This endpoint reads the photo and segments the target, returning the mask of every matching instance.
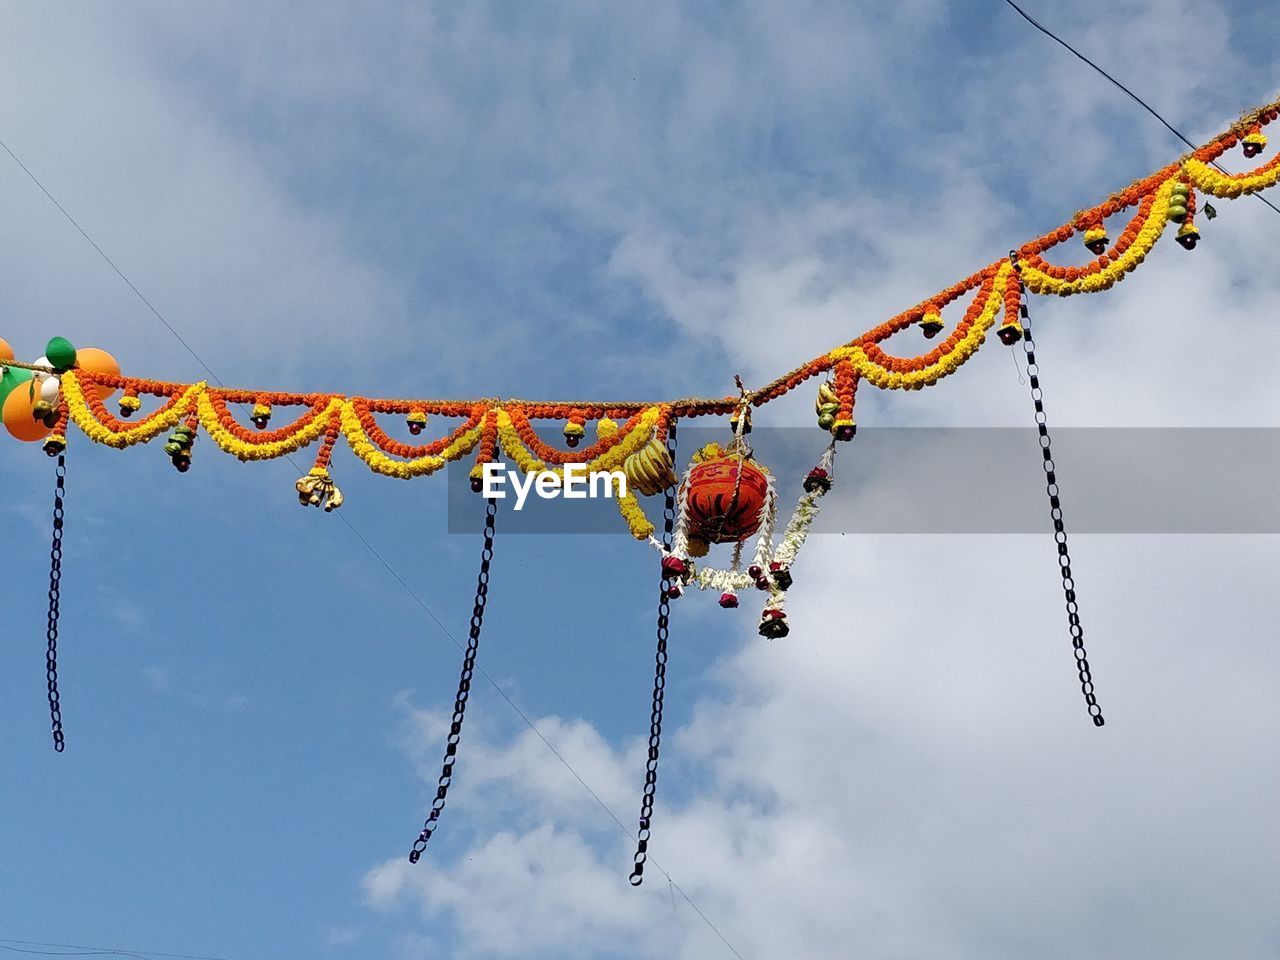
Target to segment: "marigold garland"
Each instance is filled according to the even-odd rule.
[[[821,424],[840,440],[853,436],[856,388],[864,380],[881,389],[922,389],[955,372],[982,345],[1004,307],[1000,338],[1009,344],[1020,338],[1020,289],[1010,258],[990,264],[883,323],[756,390],[721,398],[693,398],[664,402],[379,399],[335,394],[299,394],[208,387],[207,383],[179,384],[72,369],[62,374],[62,413],[50,445],[65,444],[65,422],[71,421],[90,439],[116,449],[148,442],[182,424],[191,440],[201,427],[219,448],[243,460],[269,459],[289,454],[324,438],[315,462],[316,484],[324,480],[336,441],[343,436],[357,457],[377,473],[403,479],[424,476],[475,452],[474,476],[501,451],[525,472],[549,470],[561,475],[568,464],[581,465],[590,471],[612,471],[654,438],[662,442],[673,420],[701,416],[734,416],[777,399],[814,377],[828,376],[818,402]],[[1280,117],[1279,100],[1249,113],[1212,141],[1073,216],[1070,221],[1015,249],[1023,279],[1031,292],[1064,296],[1107,290],[1142,263],[1171,222],[1181,246],[1192,250],[1201,236],[1196,224],[1197,192],[1231,200],[1280,183],[1280,155],[1241,175],[1220,172],[1213,165],[1227,150],[1238,147],[1249,157],[1262,153],[1268,141],[1261,128]],[[961,321],[932,349],[914,356],[891,356],[881,344],[912,327],[930,338],[942,334],[941,311],[964,296],[972,296]],[[399,415],[416,436],[433,415],[462,421],[451,432],[427,444],[407,444],[390,437],[377,422],[377,415]],[[1076,235],[1101,253],[1084,267],[1049,263],[1044,254]],[[141,410],[143,395],[160,399],[159,407],[136,421],[118,419],[106,409],[97,391],[121,390],[120,412],[130,418]],[[619,507],[634,536],[646,538],[653,530],[634,495],[619,499]],[[569,450],[545,442],[533,427],[532,420],[557,420]],[[293,423],[267,431],[267,419],[283,407],[303,407]],[[1129,222],[1108,249],[1107,220],[1131,210]],[[228,407],[234,404],[250,406],[254,430],[236,421]],[[596,421],[596,442],[579,450],[587,421]]]
[[[451,435],[438,454],[430,453],[407,460],[397,459],[384,453],[368,439],[365,426],[356,410],[355,401],[347,400],[342,405],[341,415],[342,429],[354,453],[378,474],[403,479],[409,479],[434,473],[452,461],[467,455],[480,441],[482,429],[479,418],[464,424]]]
[[[626,493],[621,492],[618,485],[613,485],[613,492],[621,515],[626,522],[632,536],[636,539],[642,541],[648,540],[656,529],[645,513],[634,492],[628,487]],[[602,418],[597,423],[597,437],[602,440],[618,435],[618,425],[610,418]]]
[[[1062,275],[1043,269],[1037,256],[1028,257],[1023,263],[1022,274],[1028,288],[1037,293],[1049,293],[1065,296],[1082,292],[1091,293],[1108,289],[1140,265],[1162,234],[1168,221],[1169,198],[1175,180],[1171,178],[1162,183],[1155,193],[1144,198],[1139,213],[1127,228],[1120,242],[1086,268],[1066,268]]]
[[[79,381],[81,376],[74,371],[66,371],[61,378],[61,387],[71,419],[84,434],[95,442],[119,449],[139,443],[145,443],[177,425],[194,406],[206,388],[206,383],[200,382],[181,389],[182,393],[174,393],[162,408],[135,424],[126,424],[110,416],[92,390],[88,395],[84,392]]]
[[[617,432],[602,438],[601,443],[609,443],[604,452],[588,460],[573,461],[582,465],[589,472],[608,472],[621,469],[625,459],[650,440],[662,410],[659,406],[652,406],[635,415],[627,426],[618,428]],[[523,473],[550,472],[564,478],[564,465],[549,466],[542,460],[534,457],[514,424],[511,414],[502,407],[494,408],[498,438],[503,450]]]
[[[221,449],[243,461],[272,459],[293,453],[311,443],[327,430],[332,420],[340,414],[344,402],[339,397],[330,398],[321,410],[313,409],[293,425],[257,437],[230,421],[226,410],[215,395],[206,390],[198,398],[199,421],[209,436]]]
[[[935,384],[942,378],[956,371],[980,347],[1005,300],[1005,281],[1012,272],[1012,265],[1006,260],[985,279],[964,319],[942,345],[926,355],[908,359],[889,356],[876,343],[863,340],[830,352],[827,357],[834,362],[847,361],[858,377],[884,389],[918,389]],[[837,377],[837,393],[841,380]],[[845,398],[841,397],[843,411]]]
[[[1189,181],[1203,191],[1222,198],[1231,199],[1274,186],[1280,178],[1280,153],[1269,162],[1251,173],[1233,175],[1220,172],[1207,163],[1193,157],[1183,161],[1183,168]]]

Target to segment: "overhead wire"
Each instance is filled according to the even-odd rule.
[[[1197,145],[1176,128],[1148,103],[1095,62],[1034,18],[1013,0],[1003,1],[1037,30],[1063,47],[1097,72],[1138,104],[1187,146],[1193,150],[1197,149]],[[1263,202],[1275,212],[1280,213],[1279,209],[1267,198],[1259,193],[1253,195]],[[1226,174],[1225,168],[1215,160],[1212,165]]]
[[[132,282],[106,253],[13,151],[4,140],[0,138],[0,145],[28,177],[108,265],[191,355],[218,384],[222,386],[222,382],[212,370],[143,293]]]
[[[220,386],[223,382],[212,368],[178,332],[168,320],[140,290],[4,141],[0,137],[0,145],[43,194],[207,373]],[[477,665],[476,669],[499,695],[629,839],[630,831],[618,816],[498,683],[483,667]],[[339,518],[455,646],[462,650],[464,646],[374,545],[345,514],[337,513]],[[648,859],[666,878],[709,928],[738,960],[743,960],[742,956],[729,940],[654,857]],[[297,462],[290,456],[285,458],[297,468]]]
[[[158,957],[167,960],[229,960],[229,958],[215,956],[103,947],[5,938],[0,938],[0,949],[16,953],[49,956],[119,956],[137,958],[137,960],[153,960]],[[33,949],[37,947],[52,947],[60,949],[54,950]]]

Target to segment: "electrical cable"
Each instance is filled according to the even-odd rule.
[[[47,189],[44,185],[11,149],[4,140],[0,138],[0,145],[29,178],[92,247],[108,265],[191,355],[220,386],[222,382],[204,361],[151,302],[132,282],[51,193]]]
[[[201,955],[102,947],[77,944],[68,944],[4,938],[0,940],[0,949],[18,953],[49,956],[120,956],[138,958],[138,960],[153,960],[153,958],[165,958],[165,960],[228,960],[230,958]],[[36,947],[55,947],[59,950],[49,950],[29,949]]]
[[[1104,77],[1142,107],[1187,146],[1193,150],[1197,149],[1197,145],[1169,123],[1164,117],[1145,101],[1105,70],[1035,19],[1012,0],[1004,1],[1037,30],[1063,47]],[[1280,213],[1279,209],[1267,198],[1259,194],[1253,194],[1275,212]],[[1228,172],[1215,160],[1212,165],[1222,172]]]

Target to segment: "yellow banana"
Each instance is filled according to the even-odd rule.
[[[343,495],[337,485],[331,483],[331,487],[328,499],[324,506],[325,512],[331,512],[341,507],[344,501]]]
[[[819,384],[817,398],[815,404],[815,412],[822,414],[822,407],[832,405],[839,405],[840,401],[838,396],[831,381],[826,380]]]
[[[307,474],[297,480],[295,486],[302,506],[323,506],[327,513],[341,507],[344,501],[343,495],[331,478],[325,475]]]
[[[652,496],[664,490],[676,481],[672,462],[664,443],[655,437],[650,442],[626,459],[622,467],[628,479],[629,491],[644,496]]]
[[[646,496],[652,495],[655,491],[657,480],[649,452],[648,446],[642,448],[628,458],[624,465],[624,471],[627,475],[630,492]]]

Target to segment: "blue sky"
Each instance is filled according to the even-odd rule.
[[[764,2],[753,4],[388,4],[357,10],[268,2],[251,11],[149,4],[12,5],[0,43],[0,134],[228,384],[388,395],[661,396],[729,392],[735,371],[757,383],[876,323],[1177,155],[1168,132],[999,4]],[[338,519],[297,508],[288,464],[242,465],[198,442],[194,470],[179,477],[157,448],[118,453],[71,439],[62,682],[69,751],[53,756],[46,727],[42,650],[51,466],[38,450],[0,443],[5,556],[0,755],[9,786],[0,799],[0,937],[229,957],[720,958],[731,954],[663,883],[626,886],[630,842],[487,684],[476,689],[451,806],[423,864],[401,864],[430,797],[459,658],[451,642]],[[1277,762],[1273,587],[1280,558],[1275,537],[1079,537],[1074,548],[1087,634],[1108,726],[1095,732],[1077,701],[1048,533],[1043,537],[827,537],[801,559],[786,642],[760,641],[749,609],[730,616],[704,597],[678,604],[654,855],[745,957],[1274,957]],[[1062,425],[1270,425],[1276,421],[1274,213],[1247,200],[1226,205],[1194,255],[1167,245],[1110,297],[1034,303],[1051,421]],[[651,673],[655,560],[623,536],[509,536],[500,532],[481,663],[627,824],[636,814]],[[1198,139],[1275,93],[1276,19],[1259,5],[1153,1],[1029,6]],[[7,157],[0,165],[0,333],[30,360],[53,333],[113,350],[129,373],[190,381],[203,371]],[[446,531],[443,482],[379,480],[341,452],[334,467],[351,519],[457,637],[465,634],[478,542]],[[860,397],[860,422],[972,425],[1028,423],[1028,398],[995,342],[939,391]],[[809,422],[808,395],[769,408],[775,425]]]

